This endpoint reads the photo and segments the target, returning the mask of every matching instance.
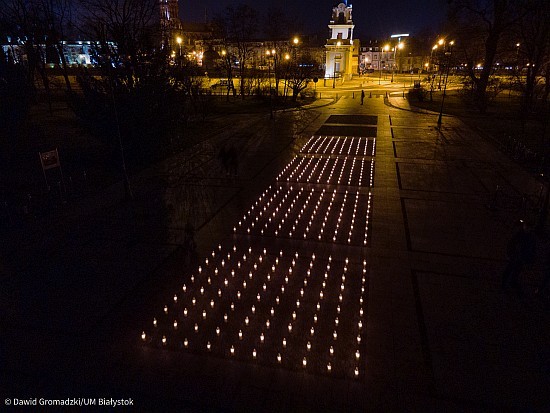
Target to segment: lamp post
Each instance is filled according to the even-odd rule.
[[[396,57],[397,49],[402,49],[404,46],[404,44],[400,42],[393,48],[394,54],[393,59],[392,70],[392,74],[391,81],[393,84],[394,78],[394,73],[395,67],[397,64]]]
[[[176,41],[178,45],[178,64],[181,68],[182,64],[182,44],[183,40],[182,37],[178,36],[176,39]]]
[[[379,61],[379,86],[381,83],[382,65],[382,63],[385,61],[381,59]],[[381,58],[382,56],[383,58],[383,53],[389,51],[390,46],[389,45],[385,45],[382,50]]]
[[[443,49],[444,54],[445,52],[446,45],[444,39],[440,39],[437,45],[442,47]],[[443,72],[440,68],[439,73],[439,77],[438,90],[441,90],[441,82],[443,74]]]
[[[450,64],[450,60],[452,52],[452,46],[454,45],[454,41],[449,42],[449,48],[445,53],[446,58],[447,56],[446,63],[446,72],[444,85],[444,89],[442,99],[439,116],[437,122],[438,128],[441,128],[442,120],[442,116],[445,98],[446,94],[446,90],[449,72]]]
[[[268,73],[269,91],[270,111],[270,119],[273,119],[273,105],[272,101],[271,80],[271,74],[270,70],[271,66],[271,60],[270,58],[272,54],[275,55],[275,50],[273,49],[272,51],[268,50],[267,49],[266,54],[268,58],[267,62],[268,64]]]
[[[335,49],[334,59],[333,76],[333,89],[335,88],[336,82],[336,62],[337,58],[336,51],[338,51],[340,46],[342,45],[341,41],[339,41],[335,44],[337,45],[337,49]]]

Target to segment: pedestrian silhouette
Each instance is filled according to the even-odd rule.
[[[361,105],[363,105],[365,96],[364,90],[362,90],[361,93]]]
[[[507,251],[508,263],[502,275],[502,288],[506,288],[510,286],[514,287],[520,293],[522,292],[519,280],[519,276],[525,267],[533,262],[535,254],[535,239],[533,235],[528,229],[527,225],[522,219],[517,223],[518,228],[507,245]]]

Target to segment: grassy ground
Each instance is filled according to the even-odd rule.
[[[477,129],[485,135],[495,140],[502,150],[508,152],[518,160],[526,164],[529,168],[534,169],[540,168],[548,137],[548,131],[544,135],[544,119],[530,119],[524,124],[520,117],[520,96],[505,92],[501,93],[490,105],[486,113],[481,113],[474,104],[463,97],[459,91],[452,90],[447,92],[444,103],[444,113],[460,117],[467,124]],[[422,102],[411,98],[410,103],[417,107],[438,112],[441,108],[442,92],[434,92],[432,102],[429,97]]]
[[[119,167],[118,149],[107,145],[84,126],[82,122],[69,107],[63,93],[59,89],[52,100],[52,108],[50,112],[45,96],[39,96],[36,104],[31,107],[29,114],[21,129],[8,163],[4,158],[0,170],[0,218],[9,215],[20,215],[31,195],[33,204],[40,203],[42,207],[51,209],[48,205],[59,203],[62,198],[61,191],[67,192],[66,197],[80,196],[99,191],[122,179]],[[252,114],[268,116],[271,109],[278,110],[307,104],[307,100],[292,101],[290,97],[270,100],[266,97],[239,97],[211,96],[207,98],[205,116],[197,115],[163,141],[157,152],[126,161],[130,174],[136,173],[152,164],[189,148],[221,130],[231,121],[230,117],[234,115]],[[50,190],[48,191],[37,152],[55,149],[59,151],[62,169],[53,169],[46,172]],[[61,180],[65,181],[66,186],[62,189]],[[2,147],[2,152],[7,153],[7,148]]]

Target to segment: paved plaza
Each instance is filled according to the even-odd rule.
[[[351,93],[340,93],[336,101],[326,98],[307,110],[276,112],[274,121],[259,115],[240,118],[190,153],[175,156],[132,179],[138,199],[130,206],[105,193],[93,209],[89,200],[75,216],[45,234],[38,230],[24,239],[13,238],[10,259],[3,264],[2,311],[4,315],[0,352],[2,393],[6,397],[97,397],[132,398],[138,408],[148,411],[547,411],[550,407],[550,323],[547,303],[533,296],[550,246],[545,234],[538,236],[536,263],[522,274],[523,295],[500,288],[500,275],[506,263],[505,249],[519,217],[534,223],[540,184],[458,119],[444,116],[442,129],[436,129],[437,115],[414,112],[404,98],[374,95],[363,103]],[[237,175],[225,172],[217,156],[220,145],[236,147],[241,157]],[[188,256],[183,250],[186,221],[196,227],[197,256]],[[44,245],[32,261],[21,258]]]

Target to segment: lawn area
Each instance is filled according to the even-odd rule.
[[[546,149],[547,152],[548,130],[545,134],[545,119],[529,119],[523,126],[520,116],[520,96],[506,92],[501,93],[490,105],[486,113],[481,113],[471,101],[467,101],[458,90],[447,91],[444,103],[444,113],[459,117],[468,125],[478,130],[484,135],[495,141],[501,149],[523,163],[529,168],[535,170],[540,167]],[[436,112],[440,112],[442,96],[442,92],[434,92],[432,102],[428,97],[422,102],[415,99],[410,100],[411,105]]]

